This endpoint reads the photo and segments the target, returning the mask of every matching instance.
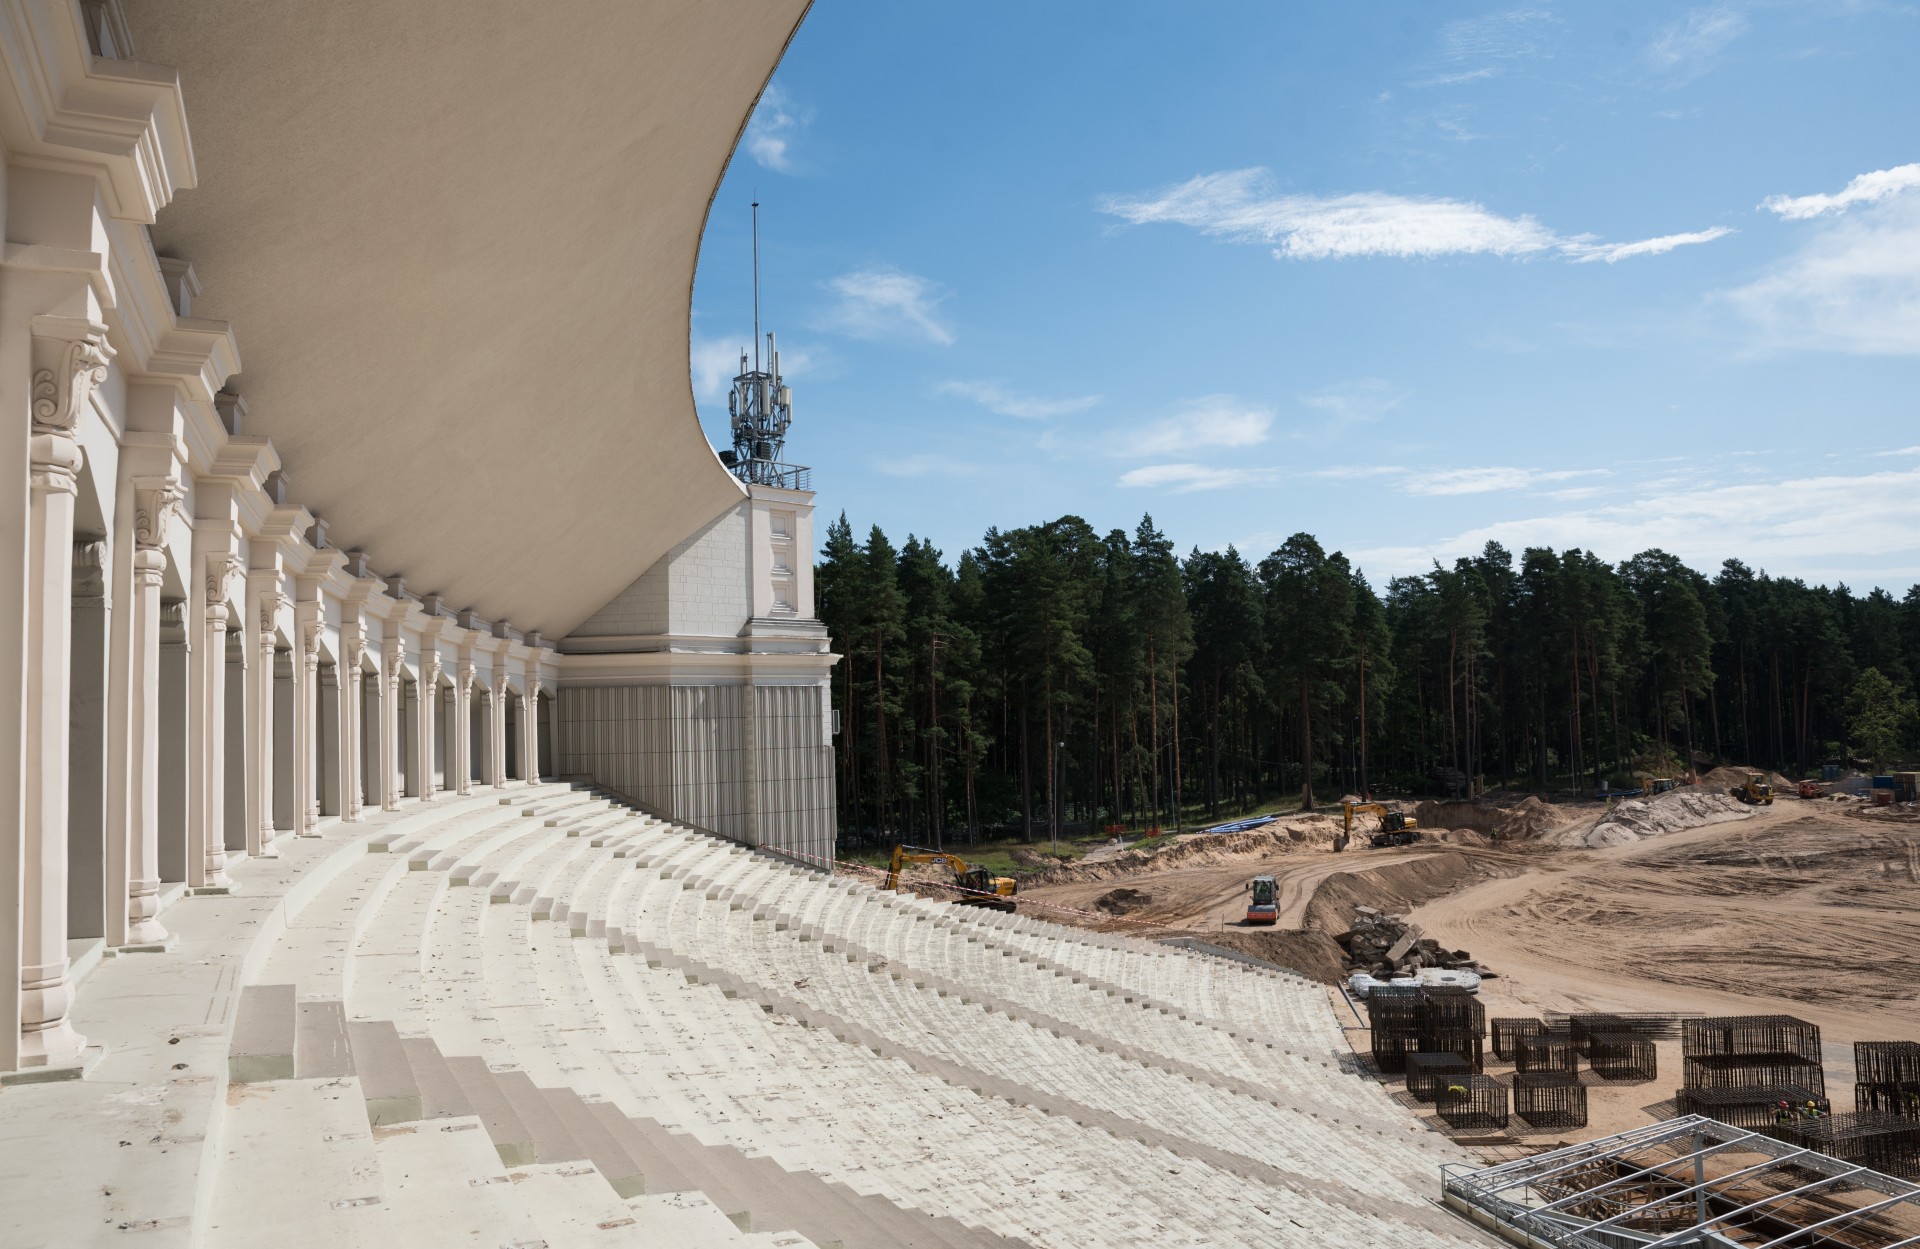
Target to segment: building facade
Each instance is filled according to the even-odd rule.
[[[595,415],[553,428],[598,346],[574,326],[571,358],[532,331],[483,354],[501,313],[460,303],[462,281],[504,281],[528,323],[544,323],[512,260],[442,255],[432,281],[419,274],[420,235],[382,237],[410,199],[371,203],[335,160],[394,170],[411,136],[378,111],[263,114],[262,100],[341,91],[327,58],[378,74],[392,19],[458,46],[461,16],[455,5],[340,5],[343,27],[361,15],[378,46],[334,46],[327,31],[266,30],[245,5],[18,0],[0,6],[5,251],[0,260],[0,394],[14,415],[0,439],[0,930],[0,968],[18,987],[0,996],[0,1074],[81,1065],[87,1044],[68,1019],[79,976],[102,956],[168,957],[168,909],[184,898],[229,889],[228,865],[372,811],[568,774],[600,782],[668,815],[738,839],[831,860],[833,800],[826,705],[827,639],[811,615],[811,494],[738,486],[699,436],[686,377],[686,286],[710,189],[800,10],[778,4],[731,78],[718,71],[688,177],[706,190],[645,209],[630,241],[616,213],[599,222],[611,248],[656,253],[664,316],[621,327],[625,298],[574,309],[597,333],[639,340],[636,360],[591,377]],[[453,185],[441,229],[514,233],[515,201],[475,201],[454,170],[424,169],[420,193]],[[693,73],[736,53],[737,31],[716,16],[717,29],[675,46]],[[307,175],[327,180],[329,234],[302,220]],[[562,257],[535,257],[557,299],[581,300]],[[548,43],[564,49],[589,5],[559,4]],[[276,165],[247,145],[249,116],[279,144]],[[421,318],[421,284],[441,315]]]

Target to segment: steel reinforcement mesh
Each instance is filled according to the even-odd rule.
[[[1588,1035],[1587,1042],[1588,1063],[1594,1073],[1604,1079],[1626,1081],[1632,1080],[1649,1081],[1658,1077],[1657,1047],[1651,1038],[1632,1033],[1595,1032]]]
[[[1824,1069],[1816,1062],[1810,1063],[1791,1055],[1767,1055],[1756,1058],[1730,1058],[1725,1056],[1683,1057],[1682,1087],[1693,1089],[1735,1089],[1775,1086],[1808,1087],[1816,1097],[1825,1097]]]
[[[1552,1074],[1570,1078],[1577,1074],[1579,1054],[1569,1033],[1544,1032],[1538,1035],[1521,1039],[1516,1047],[1515,1062],[1516,1071],[1525,1074]]]
[[[1512,1113],[1532,1127],[1553,1129],[1582,1128],[1588,1124],[1587,1088],[1576,1080],[1565,1076],[1545,1074],[1517,1074],[1513,1077],[1512,1098]]]
[[[1710,1117],[1735,1127],[1764,1132],[1782,1137],[1798,1123],[1806,1119],[1828,1117],[1832,1109],[1827,1100],[1804,1086],[1776,1085],[1726,1089],[1681,1089],[1676,1096],[1678,1114]]]
[[[1470,1075],[1443,1081],[1436,1089],[1434,1099],[1438,1116],[1451,1130],[1458,1132],[1503,1130],[1509,1125],[1508,1090],[1496,1080],[1483,1075]]]
[[[1491,1050],[1496,1060],[1507,1063],[1513,1063],[1518,1043],[1523,1039],[1540,1035],[1547,1029],[1544,1021],[1536,1018],[1518,1017],[1496,1017],[1491,1020]]]
[[[1429,1102],[1434,1101],[1438,1089],[1451,1081],[1466,1080],[1474,1074],[1471,1065],[1453,1053],[1413,1053],[1406,1056],[1406,1086],[1408,1093],[1417,1100]]]
[[[1687,1058],[1776,1060],[1773,1065],[1782,1065],[1781,1060],[1797,1059],[1804,1063],[1819,1064],[1822,1059],[1819,1027],[1795,1017],[1783,1015],[1713,1017],[1684,1020],[1682,1026],[1683,1056]]]
[[[1836,1159],[1906,1179],[1920,1179],[1920,1119],[1870,1113],[1857,1113],[1804,1120],[1792,1126],[1785,1136],[1793,1142]]]

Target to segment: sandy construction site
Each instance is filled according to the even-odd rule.
[[[1349,970],[1335,936],[1349,929],[1360,906],[1406,916],[1447,949],[1465,950],[1495,975],[1480,987],[1488,1017],[1600,1011],[1795,1015],[1820,1026],[1834,1110],[1852,1110],[1853,1040],[1913,1039],[1920,1030],[1920,814],[1829,801],[1780,798],[1772,807],[1745,807],[1704,786],[1606,810],[1600,804],[1535,810],[1479,804],[1419,804],[1422,843],[1395,849],[1364,849],[1375,821],[1357,822],[1354,849],[1333,851],[1338,815],[1293,816],[1249,833],[1181,838],[1150,850],[1133,849],[1052,872],[1022,890],[1022,901],[1067,909],[1035,912],[1112,929],[1179,931],[1277,962],[1322,978],[1358,1052],[1368,1049],[1364,1007],[1356,1014],[1335,986]],[[1671,1116],[1681,1066],[1677,1041],[1660,1042],[1658,1078],[1638,1084],[1592,1083],[1588,1129],[1549,1135],[1545,1143],[1612,1132]],[[1247,881],[1259,873],[1279,878],[1281,919],[1275,929],[1243,928]]]

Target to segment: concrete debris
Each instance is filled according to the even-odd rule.
[[[1350,965],[1382,979],[1412,975],[1425,968],[1474,971],[1482,975],[1491,975],[1465,950],[1446,950],[1435,940],[1425,937],[1421,928],[1404,917],[1387,915],[1368,907],[1357,907],[1351,930],[1334,938],[1347,953]]]

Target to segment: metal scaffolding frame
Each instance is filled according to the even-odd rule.
[[[1658,1249],[1735,1244],[1758,1249],[1911,1249],[1920,1248],[1920,1185],[1711,1119],[1693,1115],[1488,1168],[1448,1164],[1441,1167],[1445,1203],[1519,1244],[1566,1249]]]

